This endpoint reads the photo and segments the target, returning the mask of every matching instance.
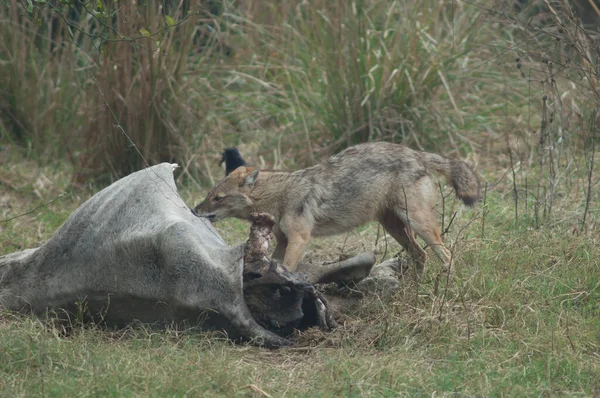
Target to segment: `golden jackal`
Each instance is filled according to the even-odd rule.
[[[425,251],[414,239],[413,232],[427,243],[441,259],[446,267],[450,266],[451,255],[442,242],[434,208],[437,196],[436,189],[430,176],[430,171],[434,170],[445,176],[452,184],[458,197],[467,205],[473,206],[480,196],[480,184],[478,176],[468,164],[462,161],[449,159],[437,154],[416,151],[401,145],[383,142],[361,144],[350,148],[312,167],[293,172],[265,171],[243,166],[236,169],[214,186],[203,202],[196,206],[195,210],[199,215],[214,221],[229,217],[248,219],[252,212],[265,212],[273,214],[277,222],[273,231],[278,242],[273,257],[282,262],[290,271],[294,270],[303,251],[311,236],[326,236],[345,232],[373,220],[378,220],[389,234],[394,238],[413,256],[421,273],[427,257]]]

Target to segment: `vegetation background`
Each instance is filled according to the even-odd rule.
[[[298,348],[272,351],[228,343],[224,336],[133,328],[118,333],[81,325],[68,338],[34,318],[0,313],[0,396],[380,396],[413,395],[507,396],[600,395],[600,273],[597,126],[600,97],[598,28],[600,11],[595,0],[470,0],[263,0],[65,1],[1,0],[0,15],[0,255],[43,244],[82,202],[117,178],[159,161],[176,161],[184,167],[178,178],[182,197],[193,206],[224,173],[218,166],[222,148],[236,145],[251,164],[292,170],[307,166],[347,146],[364,141],[385,140],[468,160],[476,166],[484,182],[484,198],[475,210],[462,210],[445,186],[440,186],[440,219],[456,262],[455,272],[438,293],[432,287],[440,266],[431,260],[417,294],[403,290],[390,297],[368,296],[344,314],[346,322],[328,335],[312,331],[294,336]],[[307,255],[326,260],[374,249],[380,260],[397,254],[401,249],[373,223],[344,236],[314,240]],[[232,219],[219,225],[221,233],[232,245],[247,237],[247,224]]]

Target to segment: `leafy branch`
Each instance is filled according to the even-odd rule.
[[[137,46],[140,39],[161,38],[171,29],[175,29],[187,22],[190,18],[200,14],[202,10],[188,11],[185,17],[177,21],[170,15],[163,15],[164,19],[164,26],[152,32],[145,28],[141,28],[138,35],[130,36],[125,35],[108,22],[117,16],[118,8],[110,12],[101,0],[93,0],[76,2],[83,7],[85,13],[88,15],[102,27],[101,32],[95,33],[82,29],[75,21],[71,20],[67,17],[70,7],[75,7],[75,1],[71,0],[60,0],[60,2],[56,2],[44,0],[24,0],[21,4],[29,17],[33,19],[37,24],[41,24],[41,19],[36,18],[36,13],[41,11],[46,7],[67,25],[71,38],[75,38],[73,32],[75,31],[97,41],[99,40],[99,44],[93,44],[99,52],[105,43],[124,42],[129,42]],[[212,19],[200,20],[206,22],[211,22]]]

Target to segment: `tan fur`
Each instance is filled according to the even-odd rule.
[[[413,233],[420,237],[430,246],[447,267],[451,263],[451,254],[443,244],[435,210],[437,191],[428,171],[434,170],[442,174],[452,183],[458,196],[466,205],[473,205],[480,197],[480,182],[472,168],[464,162],[449,159],[437,154],[419,152],[397,144],[379,142],[361,144],[350,148],[312,167],[294,172],[264,171],[241,166],[219,182],[195,209],[199,215],[207,217],[214,221],[229,217],[246,219],[254,212],[265,212],[273,214],[277,223],[273,231],[278,243],[273,257],[283,261],[283,265],[293,272],[311,236],[326,236],[345,232],[373,220],[378,220],[382,225],[414,258],[421,273],[427,256],[422,247],[416,243]]]

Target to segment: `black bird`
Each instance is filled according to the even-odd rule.
[[[247,166],[246,160],[244,160],[236,147],[232,147],[230,148],[226,148],[223,153],[221,162],[218,164],[221,165],[224,161],[226,166],[225,175],[228,175],[237,168],[241,166]]]

